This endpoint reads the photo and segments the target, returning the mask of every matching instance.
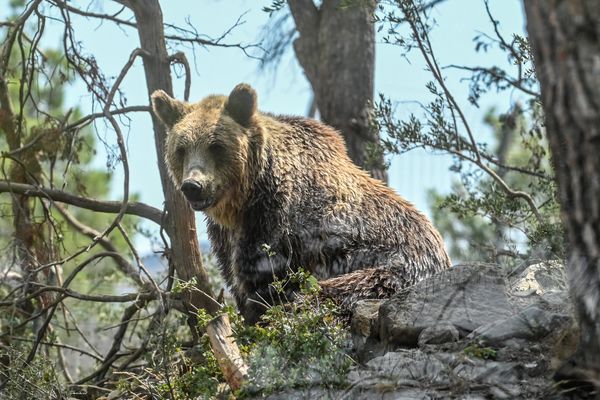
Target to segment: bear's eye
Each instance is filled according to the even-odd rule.
[[[177,156],[179,159],[183,159],[185,156],[186,150],[184,146],[180,146],[176,148],[176,152]]]
[[[226,152],[226,149],[224,145],[220,143],[213,143],[209,145],[209,151],[215,158],[216,159],[220,159],[224,157]]]

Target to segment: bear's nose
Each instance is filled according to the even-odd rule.
[[[202,196],[203,186],[197,182],[192,180],[185,180],[181,186],[180,189],[188,200],[192,201],[196,201],[201,200]]]

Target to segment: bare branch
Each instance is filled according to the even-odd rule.
[[[450,68],[469,71],[475,73],[479,72],[487,74],[496,79],[505,81],[513,87],[521,91],[526,94],[539,98],[540,93],[532,90],[528,88],[523,85],[523,79],[514,79],[506,75],[501,73],[497,70],[493,68],[477,67],[471,67],[452,64],[443,68]]]
[[[80,128],[96,119],[105,117],[104,111],[101,113],[93,113],[81,118],[74,122],[64,127],[63,130],[66,131],[71,130],[76,128]],[[112,116],[113,115],[127,114],[131,112],[151,112],[151,106],[131,106],[109,111]]]
[[[51,322],[57,307],[64,300],[65,296],[64,294],[51,303],[46,309],[42,310],[38,313],[38,316],[45,315],[45,319],[39,328],[36,334],[36,338],[25,361],[19,369],[20,371],[27,366],[34,358],[39,348],[39,344],[43,339]],[[104,253],[99,253],[91,256],[75,267],[68,277],[63,283],[61,287],[66,289],[80,272],[88,265],[95,260],[103,258],[111,254],[108,252]]]
[[[98,361],[102,361],[103,359],[97,355],[77,347],[66,344],[53,342],[41,341],[40,344],[53,347],[57,347],[73,351],[85,355]],[[12,340],[28,342],[34,342],[34,340],[19,336],[8,336],[9,339]]]
[[[185,101],[189,101],[189,97],[191,84],[191,72],[189,63],[184,53],[180,51],[168,57],[169,62],[181,64],[184,68],[185,72],[185,78],[184,99]]]
[[[155,293],[160,293],[161,291],[158,285],[150,273],[145,266],[140,256],[135,247],[124,228],[119,223],[118,227],[119,231],[129,247],[137,263],[139,269],[143,271],[149,281],[150,286],[157,292]],[[166,308],[162,296],[157,299],[160,301],[160,307],[163,312]]]
[[[217,38],[202,37],[197,33],[182,29],[166,23],[166,27],[173,28],[185,34],[165,34],[165,39],[176,42],[193,44],[205,47],[237,48],[243,51],[245,55],[251,58],[258,58],[247,52],[254,47],[262,51],[260,44],[225,43],[221,41],[234,29],[243,24],[241,15],[238,19],[231,27],[226,30],[224,34]],[[88,18],[93,18],[112,22],[124,26],[137,29],[137,24],[133,21],[120,18],[107,14],[85,11],[72,6],[61,0],[52,0],[55,6],[78,15]],[[132,5],[130,1],[122,0],[113,0],[117,3],[131,9]]]
[[[84,301],[106,303],[121,303],[142,300],[155,300],[160,296],[156,293],[150,292],[132,293],[120,295],[90,295],[77,292],[67,288],[56,286],[46,286],[35,283],[31,286],[42,286],[41,288],[24,297],[19,298],[17,301],[22,301],[32,299],[43,293],[53,292],[62,294],[61,300],[68,297],[78,299]],[[4,307],[14,305],[16,301],[0,301],[0,307]]]
[[[208,324],[206,329],[210,344],[225,379],[233,391],[238,390],[248,375],[248,367],[244,361],[238,348],[232,338],[233,334],[229,320],[228,314],[222,314],[212,319]]]
[[[121,210],[121,201],[103,201],[75,195],[56,189],[43,188],[25,184],[15,183],[8,181],[0,181],[0,193],[8,193],[23,194],[28,196],[44,198],[54,201],[68,204],[93,211],[108,213],[117,213]],[[141,217],[154,222],[160,225],[162,218],[162,211],[141,202],[132,202],[126,204],[125,213]]]
[[[117,332],[114,337],[111,347],[104,359],[104,361],[100,367],[94,372],[86,377],[83,378],[76,382],[76,384],[81,384],[98,377],[103,377],[111,366],[120,356],[118,352],[120,348],[129,324],[136,313],[146,305],[147,300],[139,300],[126,308],[121,318],[121,323]]]
[[[106,251],[118,253],[118,251],[112,242],[106,237],[101,237],[100,232],[84,224],[75,218],[66,208],[59,204],[54,204],[55,207],[70,225],[82,234],[94,240],[96,238],[100,236],[99,243]],[[114,258],[115,262],[121,271],[139,285],[143,287],[146,284],[140,275],[132,265],[123,258]]]
[[[92,12],[79,9],[70,5],[66,2],[61,0],[51,0],[50,2],[56,6],[62,9],[84,17],[90,18],[94,18],[113,22],[118,25],[122,25],[130,27],[136,28],[136,23],[131,21],[119,18],[112,15]],[[114,1],[128,7],[123,1],[118,1]]]
[[[12,50],[13,45],[18,33],[32,13],[34,13],[37,9],[42,0],[35,0],[19,17],[17,20],[11,23],[12,28],[9,32],[2,46],[0,54],[0,78],[4,79],[6,71],[10,58],[10,54]]]

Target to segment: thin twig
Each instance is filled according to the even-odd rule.
[[[173,34],[165,34],[165,39],[181,43],[187,43],[204,47],[239,48],[248,58],[258,58],[248,52],[252,49],[258,49],[264,51],[259,44],[227,43],[221,41],[236,28],[243,24],[242,19],[245,13],[238,18],[234,24],[230,27],[217,39],[208,38],[203,38],[197,33],[182,29],[169,24],[165,24],[166,27],[175,28],[179,31],[184,33],[188,36]],[[87,18],[92,18],[114,22],[119,25],[137,29],[137,25],[135,22],[116,17],[112,15],[85,11],[72,6],[61,0],[52,0],[53,4],[62,9]],[[122,0],[117,2],[126,5]]]
[[[52,347],[58,347],[79,353],[85,355],[98,361],[103,361],[102,357],[97,356],[97,355],[80,348],[66,344],[53,342],[41,341],[40,344]],[[33,342],[35,340],[19,336],[8,336],[9,339],[12,340],[27,342]]]
[[[66,208],[59,204],[54,204],[55,207],[70,225],[82,234],[92,239],[100,236],[100,232],[84,224],[75,218]],[[122,272],[136,282],[139,286],[144,287],[145,283],[140,274],[136,271],[132,265],[123,258],[116,258],[115,261],[121,271]],[[104,249],[110,252],[118,252],[116,246],[112,243],[108,237],[101,237],[99,243]]]
[[[458,65],[454,64],[450,64],[443,68],[449,68],[469,71],[475,73],[479,72],[487,74],[494,78],[498,80],[502,80],[509,84],[513,87],[521,91],[526,94],[539,98],[541,94],[522,85],[523,80],[512,79],[512,78],[506,75],[501,74],[491,68],[479,67],[471,67]]]
[[[61,130],[68,131],[76,128],[80,128],[86,125],[96,119],[105,117],[104,111],[101,113],[93,113],[81,118],[74,122],[66,126]],[[152,111],[151,107],[147,106],[131,106],[109,111],[113,115],[127,114],[131,112],[150,112]]]

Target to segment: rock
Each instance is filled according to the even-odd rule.
[[[370,377],[381,377],[391,382],[395,382],[396,387],[400,381],[403,385],[415,387],[423,384],[431,386],[436,385],[447,385],[450,383],[449,370],[442,362],[432,355],[420,352],[410,351],[401,351],[397,352],[390,352],[382,356],[377,357],[366,363],[365,369],[352,371],[348,377],[351,383],[361,382]]]
[[[400,346],[417,346],[419,334],[426,328],[444,323],[454,325],[463,336],[484,325],[509,317],[514,312],[505,293],[505,280],[499,267],[485,265],[465,265],[451,268],[400,292],[399,294],[381,305],[379,313],[381,340]]]
[[[379,308],[384,300],[369,299],[367,300],[361,300],[355,303],[353,307],[350,325],[355,356],[359,362],[366,362],[375,357],[385,354],[387,350],[387,346],[378,340],[378,320]]]
[[[547,261],[541,263],[535,264],[528,267],[515,278],[508,282],[508,287],[507,291],[512,302],[523,308],[529,305],[536,304],[551,309],[556,312],[564,314],[572,314],[572,306],[569,300],[569,294],[567,288],[567,281],[564,267],[559,261]]]
[[[372,299],[362,300],[356,302],[353,308],[351,320],[351,332],[366,338],[370,337],[374,334],[377,338],[379,331],[376,329],[378,325],[379,309],[384,300]]]
[[[420,334],[418,338],[418,344],[420,348],[428,344],[440,344],[452,342],[457,342],[459,339],[459,332],[454,325],[447,323],[442,323],[437,325],[428,327],[423,330]]]
[[[430,355],[418,349],[411,349],[388,353],[352,370],[348,376],[350,391],[347,398],[381,398],[383,390],[386,394],[392,393],[395,395],[382,398],[399,399],[436,399],[449,398],[472,399],[498,398],[502,399],[527,398],[537,398],[531,393],[537,393],[541,388],[523,386],[523,380],[526,376],[523,366],[516,362],[504,362],[478,359],[461,354],[443,352]],[[374,397],[366,396],[367,392]]]
[[[501,399],[513,399],[523,392],[519,384],[523,376],[523,369],[518,363],[508,362],[499,362],[486,360],[470,359],[469,362],[464,362],[456,366],[453,371],[456,377],[470,383],[469,386],[484,385],[489,393],[488,398]]]
[[[387,345],[372,337],[367,338],[361,337],[363,336],[353,335],[354,353],[354,359],[360,363],[365,363],[371,360],[376,357],[382,356],[387,353],[391,349]]]
[[[291,388],[284,391],[279,391],[266,395],[261,395],[254,397],[249,397],[249,399],[281,400],[295,400],[318,399],[339,398],[343,393],[343,391],[335,390],[330,390],[326,388],[314,387],[308,387],[306,388]]]
[[[568,334],[573,321],[566,286],[564,268],[557,262],[547,262],[529,266],[516,276],[510,276],[501,267],[486,265],[467,265],[454,267],[402,291],[387,301],[362,300],[355,305],[351,319],[351,326],[359,363],[353,367],[342,385],[331,389],[316,386],[316,382],[309,382],[303,388],[293,387],[266,397],[274,399],[327,398],[370,399],[522,399],[543,398],[547,400],[559,400],[562,394],[553,391],[550,368],[558,350],[578,337],[577,333]],[[466,345],[473,346],[476,351],[467,351]],[[467,341],[455,343],[463,337]]]
[[[518,296],[529,293],[534,293],[540,295],[552,291],[558,291],[562,292],[566,291],[567,287],[565,270],[563,264],[555,260],[551,260],[529,266],[510,284],[510,289],[511,293]]]
[[[454,368],[453,372],[458,377],[468,381],[484,384],[499,385],[503,385],[511,383],[517,383],[523,375],[523,368],[516,363],[510,362],[499,362],[486,360],[470,359],[470,361],[461,363]]]
[[[554,331],[570,325],[572,320],[570,316],[556,314],[543,310],[536,306],[531,306],[517,314],[503,320],[485,325],[477,329],[469,335],[469,338],[474,339],[491,346],[500,347],[504,345],[506,341],[514,339],[525,339],[531,341],[536,341],[542,339]]]

